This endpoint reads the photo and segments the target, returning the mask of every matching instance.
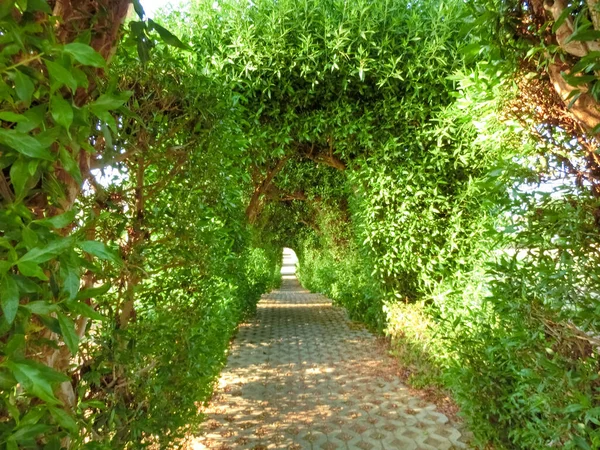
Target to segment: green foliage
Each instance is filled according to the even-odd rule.
[[[597,447],[594,412],[598,405],[595,346],[597,303],[595,246],[599,235],[595,223],[596,200],[581,189],[549,195],[533,183],[574,184],[567,167],[580,168],[585,157],[568,132],[546,123],[532,123],[534,105],[520,105],[520,67],[531,44],[513,38],[522,24],[519,5],[503,2],[424,2],[415,7],[405,2],[256,2],[249,9],[245,3],[232,1],[214,7],[195,5],[190,16],[203,25],[188,32],[197,45],[203,72],[230,85],[247,121],[241,123],[256,165],[265,173],[284,155],[290,159],[275,179],[260,221],[264,231],[297,250],[300,260],[300,278],[306,287],[324,293],[375,328],[384,328],[401,343],[416,382],[442,384],[453,390],[479,443],[512,448]],[[342,161],[347,170],[332,177],[332,169],[308,168],[312,161],[332,165],[332,156]]]
[[[73,95],[77,89],[87,89],[94,68],[105,66],[104,59],[85,42],[60,44],[55,37],[47,5],[42,2],[25,2],[12,14],[12,1],[10,7],[1,13],[2,49],[0,60],[0,88],[1,108],[0,151],[2,208],[0,212],[0,273],[2,314],[0,321],[2,361],[0,365],[2,380],[0,443],[8,448],[36,448],[36,440],[42,436],[50,448],[56,448],[58,442],[69,435],[77,442],[78,421],[73,411],[61,409],[64,399],[56,388],[71,380],[64,367],[48,366],[42,362],[68,354],[80,354],[79,322],[90,319],[96,321],[100,318],[87,303],[89,299],[80,289],[80,280],[84,270],[100,275],[107,267],[120,265],[120,259],[108,245],[88,239],[89,216],[72,205],[70,186],[75,179],[81,182],[83,177],[77,160],[95,152],[87,138],[93,133],[95,112],[89,103],[78,102]],[[121,105],[107,105],[104,111],[108,114]]]
[[[132,23],[109,69],[103,57],[90,46],[90,32],[80,34],[75,42],[59,43],[57,21],[44,2],[27,1],[1,10],[0,146],[2,207],[0,211],[1,397],[0,447],[11,448],[128,448],[170,444],[188,427],[199,421],[198,406],[208,399],[237,324],[252,311],[260,295],[277,284],[281,250],[247,226],[243,202],[249,188],[244,146],[229,92],[204,77],[187,74],[189,53],[174,53],[151,36],[154,29],[165,43],[188,49],[159,23],[148,20],[143,36],[151,41],[155,60],[138,61],[139,27]],[[107,70],[104,80],[97,69]]]
[[[417,385],[432,383],[451,388],[478,443],[503,448],[595,448],[599,446],[598,337],[598,189],[592,184],[597,164],[583,146],[594,139],[558,125],[544,108],[547,91],[526,92],[530,56],[541,66],[561,48],[547,41],[532,47],[532,42],[552,27],[525,21],[529,10],[518,3],[491,1],[326,1],[310,0],[197,2],[160,20],[147,19],[139,2],[133,2],[140,21],[129,21],[110,65],[93,49],[92,29],[70,35],[44,2],[29,0],[0,5],[0,196],[0,353],[0,446],[14,448],[130,448],[171,445],[185,430],[199,424],[198,406],[208,399],[236,325],[253,310],[260,295],[278,284],[281,246],[293,247],[300,258],[300,279],[307,288],[325,293],[357,319],[392,336]],[[576,84],[588,81],[591,98],[598,98],[595,52],[577,61],[567,79]],[[575,42],[596,39],[585,4],[573,4]]]
[[[353,319],[366,321],[371,325],[381,330],[384,324],[384,319],[381,301],[381,289],[371,276],[371,268],[367,261],[358,255],[356,246],[349,240],[351,236],[348,224],[337,215],[335,209],[326,209],[327,213],[319,215],[317,225],[318,231],[302,241],[302,247],[298,248],[299,264],[298,276],[303,286],[312,291],[324,293],[337,304],[346,308]]]

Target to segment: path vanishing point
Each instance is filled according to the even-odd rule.
[[[263,296],[254,318],[241,326],[211,402],[206,409],[202,435],[191,446],[195,449],[361,449],[403,449],[444,450],[468,448],[460,431],[435,406],[414,395],[390,369],[394,362],[382,349],[374,335],[349,320],[345,311],[320,294],[314,294],[302,288],[290,268],[290,255],[285,253],[282,288]]]

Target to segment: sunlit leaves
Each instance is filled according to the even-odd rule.
[[[17,380],[27,392],[50,404],[60,404],[53,391],[53,385],[59,382],[68,381],[67,377],[53,370],[42,364],[31,361],[26,360],[22,361],[6,361],[2,365],[10,369]]]
[[[118,262],[118,258],[107,250],[87,243],[80,227],[87,221],[83,214],[75,224],[76,209],[70,210],[81,186],[80,156],[88,151],[88,157],[97,150],[90,143],[97,124],[85,107],[85,90],[90,84],[89,79],[106,66],[102,56],[81,40],[63,45],[57,37],[56,19],[45,15],[53,13],[44,0],[28,0],[2,4],[1,22],[3,46],[0,58],[0,94],[4,104],[0,115],[0,150],[4,175],[0,184],[2,237],[0,241],[0,289],[2,349],[3,358],[0,369],[2,387],[1,406],[8,412],[0,432],[0,439],[9,449],[29,446],[42,435],[47,448],[58,448],[66,433],[70,433],[69,441],[76,446],[81,423],[79,416],[67,414],[64,404],[55,395],[58,383],[69,381],[71,377],[57,372],[45,364],[56,365],[56,352],[78,354],[79,334],[86,331],[77,328],[75,318],[81,315],[99,320],[100,314],[78,299],[83,272],[99,271],[91,262],[96,256]],[[68,357],[59,368],[66,373],[70,366]],[[76,246],[76,241],[89,250],[89,254]],[[89,93],[91,100],[99,95],[95,90]],[[23,359],[35,354],[37,362]],[[18,400],[14,395],[14,386],[18,383]],[[75,96],[80,97],[77,108]]]

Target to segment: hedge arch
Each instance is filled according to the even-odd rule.
[[[201,421],[197,405],[209,398],[230,340],[239,322],[252,312],[260,295],[279,284],[282,247],[297,249],[302,285],[326,294],[375,330],[389,334],[413,369],[413,383],[440,385],[456,398],[478,444],[509,448],[595,448],[600,446],[598,376],[598,249],[600,216],[598,178],[598,45],[600,32],[596,2],[385,0],[278,0],[195,2],[151,20],[137,0],[52,1],[14,0],[0,5],[0,159],[2,163],[0,225],[0,387],[0,445],[10,448],[131,448],[170,445]]]

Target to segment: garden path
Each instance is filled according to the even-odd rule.
[[[432,405],[412,394],[392,370],[393,360],[384,353],[373,335],[350,321],[342,308],[332,306],[331,301],[319,294],[313,294],[301,287],[294,275],[285,275],[281,288],[263,296],[254,319],[242,325],[232,347],[227,365],[223,371],[212,401],[205,411],[207,418],[202,435],[191,447],[198,449],[395,449],[445,449],[466,448],[460,430]]]

